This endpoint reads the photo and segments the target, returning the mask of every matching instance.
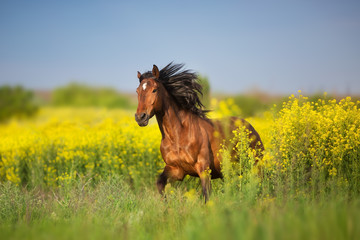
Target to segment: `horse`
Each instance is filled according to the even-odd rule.
[[[138,106],[135,115],[135,119],[139,126],[144,127],[148,125],[149,119],[155,116],[162,136],[160,150],[163,159],[166,164],[156,183],[159,193],[163,196],[165,187],[168,181],[182,181],[186,175],[188,175],[200,178],[203,196],[205,199],[205,204],[208,200],[211,187],[211,179],[224,178],[221,169],[221,157],[218,153],[222,142],[226,137],[226,131],[230,131],[235,130],[238,126],[237,122],[241,121],[242,125],[250,132],[250,147],[254,149],[260,149],[260,152],[265,149],[259,135],[255,130],[252,125],[243,119],[232,117],[228,120],[227,128],[223,126],[222,121],[209,119],[200,98],[202,94],[202,88],[198,81],[198,77],[196,73],[190,70],[183,70],[184,64],[174,64],[172,62],[159,71],[158,67],[154,64],[152,70],[141,74],[138,70],[137,77],[140,83],[137,89]]]

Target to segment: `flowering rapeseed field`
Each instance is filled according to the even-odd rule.
[[[126,176],[132,182],[138,184],[138,180],[144,181],[153,180],[157,171],[162,168],[162,161],[159,154],[160,134],[155,123],[147,128],[139,128],[130,113],[120,110],[78,109],[66,109],[46,108],[41,111],[36,119],[24,121],[13,121],[5,125],[0,125],[0,180],[12,182],[16,184],[31,185],[60,186],[70,183],[73,179],[84,177],[98,179],[114,173]]]
[[[246,133],[235,131],[233,145],[222,148],[224,180],[212,180],[212,193],[207,205],[202,200],[199,184],[187,179],[176,187],[170,185],[165,189],[167,201],[162,201],[154,185],[157,176],[164,166],[159,150],[161,138],[155,119],[145,128],[140,128],[135,122],[132,112],[120,110],[60,108],[43,108],[35,118],[26,120],[13,120],[0,125],[0,228],[1,236],[6,239],[118,239],[209,239],[213,238],[246,239],[359,239],[360,205],[359,199],[360,181],[360,103],[347,98],[340,101],[332,100],[320,100],[312,102],[302,96],[292,96],[277,110],[266,112],[263,116],[247,119],[259,133],[265,145],[264,158],[254,166],[254,154],[246,146]],[[221,118],[230,115],[241,115],[241,111],[231,99],[223,101],[213,100],[211,117]],[[230,152],[236,152],[232,158]]]
[[[305,185],[308,185],[314,190],[324,191],[329,188],[336,186],[341,189],[347,189],[351,192],[355,191],[359,193],[360,173],[360,102],[353,102],[350,97],[338,101],[334,99],[330,100],[326,100],[320,99],[315,102],[311,102],[306,98],[301,95],[297,98],[291,96],[288,101],[283,104],[282,109],[273,119],[273,123],[270,129],[271,144],[263,160],[264,165],[269,177],[276,180],[278,184],[281,182],[296,191]]]
[[[121,110],[54,108],[43,108],[35,119],[25,120],[14,120],[0,126],[0,182],[8,181],[20,185],[60,187],[70,183],[75,179],[82,178],[97,180],[115,174],[121,175],[136,187],[147,182],[153,184],[157,174],[163,169],[163,163],[159,150],[161,137],[155,119],[147,128],[139,128],[133,118],[133,113]],[[260,118],[247,119],[260,134],[266,149],[264,157],[255,168],[248,172],[260,178],[264,188],[274,189],[280,185],[296,190],[306,185],[316,188],[315,184],[336,180],[336,184],[353,189],[359,189],[360,177],[360,117],[359,102],[353,102],[350,97],[339,101],[322,99],[311,103],[307,98],[300,95],[299,97],[291,96],[288,101],[284,102],[281,110],[266,113]],[[219,101],[213,100],[211,117],[223,117],[229,115],[241,115],[241,111],[231,100]],[[244,169],[240,169],[238,180],[246,181]],[[242,153],[243,149],[235,149],[240,156],[251,156]],[[252,164],[241,164],[251,169]],[[246,162],[246,158],[241,161]]]

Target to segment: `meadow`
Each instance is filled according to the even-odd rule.
[[[273,106],[275,110],[264,113],[260,116],[247,119],[258,131],[266,147],[263,159],[255,167],[253,154],[247,147],[241,130],[235,133],[233,150],[228,145],[222,148],[224,180],[212,180],[212,190],[210,201],[205,204],[201,194],[201,187],[197,178],[186,177],[184,181],[167,185],[165,199],[158,194],[155,185],[156,178],[164,166],[159,150],[161,136],[154,118],[147,128],[138,127],[131,111],[99,108],[43,108],[31,119],[13,119],[0,125],[0,234],[3,239],[212,239],[360,239],[360,102],[352,101],[350,97],[338,101],[334,99],[321,99],[312,101],[301,95],[291,97],[280,106]],[[241,114],[241,110],[230,99],[222,101],[212,100],[210,117],[217,118]],[[229,153],[236,150],[237,156],[232,158]]]

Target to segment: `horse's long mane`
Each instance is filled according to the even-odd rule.
[[[201,101],[199,95],[203,96],[202,95],[202,87],[198,81],[198,75],[190,70],[182,70],[185,64],[175,64],[171,62],[166,66],[160,70],[159,78],[157,80],[163,84],[165,88],[168,92],[175,100],[178,105],[182,108],[189,111],[202,118],[207,119],[206,113],[209,112],[203,108],[204,106]],[[151,72],[148,72],[143,74],[146,79],[146,75],[152,75]]]
[[[172,95],[181,108],[188,110],[202,118],[207,119],[206,114],[208,111],[204,110],[204,106],[201,101],[199,95],[203,96],[202,95],[202,86],[198,82],[198,75],[190,70],[182,70],[185,64],[173,64],[172,62],[160,70],[160,75],[158,80],[162,83],[170,95]]]

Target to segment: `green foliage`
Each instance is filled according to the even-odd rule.
[[[202,102],[207,110],[208,108],[209,110],[210,102],[210,92],[211,90],[209,81],[207,77],[205,76],[199,75],[198,77],[199,83],[200,83],[202,87],[202,91],[203,95],[202,98]]]
[[[129,109],[134,107],[129,98],[125,96],[120,94],[115,90],[110,88],[100,87],[92,87],[82,84],[74,83],[70,83],[69,85],[55,89],[53,93],[52,100],[52,104],[56,106],[63,106],[86,107],[99,107],[116,108],[120,108]]]
[[[261,101],[260,101],[258,97],[249,96],[245,95],[238,95],[232,98],[234,99],[236,105],[240,108],[242,113],[242,117],[249,117],[254,116],[270,108],[270,103],[265,103]]]
[[[111,175],[96,184],[92,184],[92,179],[78,179],[71,188],[54,189],[53,191],[46,191],[36,188],[28,190],[20,188],[8,182],[0,185],[0,231],[3,239],[136,239],[314,239],[360,239],[360,202],[356,200],[348,202],[339,196],[334,196],[320,202],[312,201],[305,197],[295,200],[278,200],[270,198],[256,198],[256,194],[247,194],[246,190],[231,194],[215,189],[212,194],[211,199],[206,205],[198,196],[191,198],[192,192],[181,189],[174,189],[169,192],[165,201],[152,187],[146,187],[140,190],[133,190],[127,181],[117,175]]]
[[[27,117],[32,115],[37,112],[38,107],[34,104],[33,99],[33,94],[31,91],[27,90],[20,86],[13,87],[7,86],[2,86],[0,89],[0,122],[8,119],[14,116],[17,117]]]
[[[350,97],[337,102],[335,99],[326,101],[321,99],[315,102],[309,102],[307,98],[300,95],[298,99],[292,96],[287,102],[284,102],[282,110],[277,114],[271,127],[272,135],[277,136],[272,138],[272,148],[265,157],[266,164],[269,165],[268,169],[270,174],[270,178],[275,180],[271,183],[284,182],[283,186],[292,191],[302,191],[313,192],[313,196],[326,191],[337,191],[340,189],[350,195],[359,193],[360,175],[360,165],[358,160],[360,153],[360,112],[359,110],[360,102],[353,102]]]
[[[8,180],[0,183],[0,231],[4,239],[112,239],[116,238],[131,239],[360,239],[359,163],[360,141],[359,102],[354,103],[349,97],[339,102],[333,100],[310,103],[303,97],[291,97],[283,106],[281,111],[274,113],[267,134],[260,134],[263,139],[268,138],[264,158],[255,165],[254,152],[248,149],[248,133],[241,131],[235,132],[234,141],[221,152],[224,179],[212,180],[212,193],[208,202],[204,204],[198,179],[187,177],[180,183],[169,183],[165,189],[166,199],[159,196],[155,186],[156,176],[162,168],[160,154],[157,150],[160,138],[156,125],[139,130],[126,121],[122,124],[107,120],[97,125],[86,126],[65,121],[66,123],[53,122],[54,127],[46,124],[47,133],[32,129],[30,133],[43,132],[47,146],[41,147],[41,137],[34,137],[26,154],[21,155],[21,145],[25,140],[13,142],[13,152],[8,148],[9,142],[5,140],[4,150],[0,156],[0,171]],[[29,170],[35,175],[48,174],[49,179],[63,178],[61,184],[50,185],[30,184],[25,178],[26,188],[10,179],[16,174],[28,174]],[[7,135],[15,134],[13,128]],[[20,128],[21,136],[27,136]],[[21,165],[28,160],[29,166]],[[236,157],[232,158],[231,153],[235,153]],[[59,139],[58,146],[54,139]]]

